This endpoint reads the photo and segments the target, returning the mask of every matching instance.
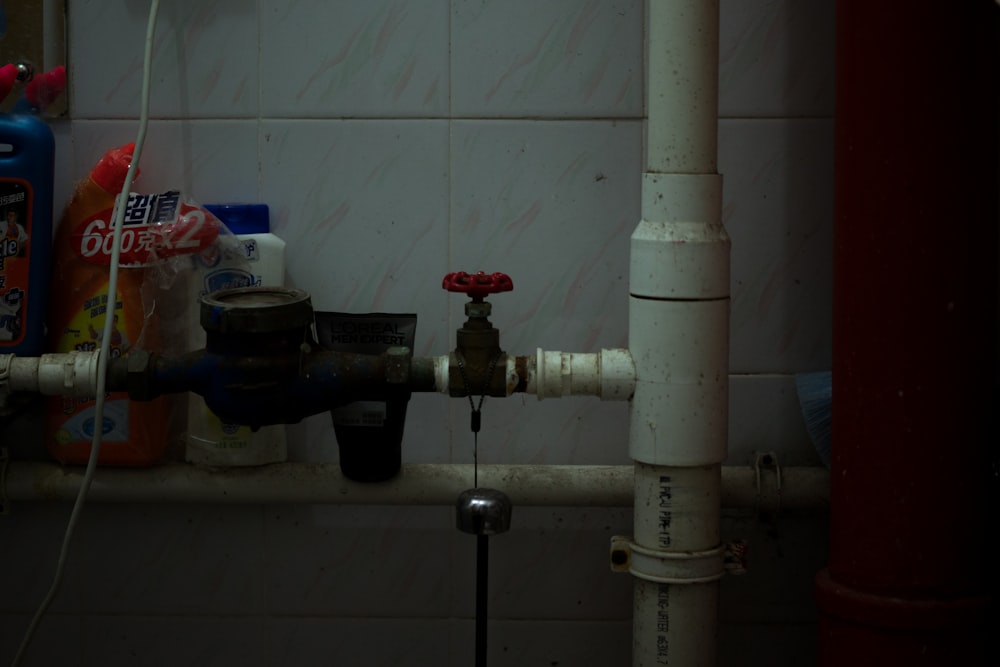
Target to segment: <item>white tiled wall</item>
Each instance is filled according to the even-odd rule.
[[[590,352],[626,344],[628,241],[637,220],[642,143],[644,3],[640,0],[297,0],[171,0],[163,2],[156,35],[150,132],[137,190],[179,188],[200,202],[262,200],[271,206],[275,231],[288,241],[288,282],[309,290],[318,309],[417,312],[417,355],[440,354],[452,346],[463,300],[439,289],[445,271],[500,270],[512,275],[516,291],[492,299],[503,347],[520,355],[543,348]],[[93,506],[87,509],[62,589],[27,665],[465,665],[472,663],[473,539],[456,531],[449,508]],[[833,0],[721,0],[719,164],[725,179],[724,219],[733,240],[731,463],[744,463],[759,449],[777,450],[787,464],[817,464],[798,411],[792,374],[830,366],[833,82]],[[515,508],[512,532],[492,540],[491,665],[624,665],[630,650],[631,581],[607,570],[608,537],[632,530],[625,510]],[[815,660],[811,575],[825,563],[825,524],[820,518],[781,516],[766,525],[743,513],[729,513],[724,536],[751,538],[751,575],[722,582],[723,665],[807,665]],[[57,122],[58,206],[105,149],[134,139],[147,4],[130,0],[70,1],[72,119]],[[626,405],[578,399],[541,402],[531,397],[486,401],[480,455],[485,462],[626,464]],[[7,661],[52,572],[68,505],[17,506],[0,524],[0,661]],[[411,402],[403,449],[406,462],[471,462],[467,402],[419,395]],[[327,415],[290,427],[292,459],[336,461],[336,446]],[[18,452],[38,452],[37,444],[5,441]]]

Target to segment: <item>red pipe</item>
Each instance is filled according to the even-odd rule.
[[[831,541],[829,566],[815,578],[820,620],[819,665],[998,665],[987,658],[986,631],[990,600],[989,539],[999,528],[987,516],[991,458],[996,439],[998,199],[998,58],[1000,7],[992,0],[838,0],[835,206],[833,385],[831,488]]]

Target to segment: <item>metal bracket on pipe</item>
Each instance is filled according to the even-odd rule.
[[[634,543],[629,536],[613,536],[611,542],[611,569],[615,572],[627,572],[638,578],[655,583],[680,584],[706,583],[720,579],[725,573],[723,562],[723,546],[703,551],[685,551],[671,552],[652,549]]]
[[[742,575],[747,573],[748,560],[747,562],[748,543],[744,540],[734,540],[725,544],[724,555],[724,565],[727,573],[733,575]]]
[[[756,451],[755,455],[754,468],[756,487],[756,492],[755,512],[759,517],[772,520],[776,517],[781,508],[782,480],[782,471],[778,462],[777,453],[773,451]],[[775,500],[773,508],[762,508],[762,498],[765,494],[762,481],[762,469],[773,469],[775,486],[772,494]]]

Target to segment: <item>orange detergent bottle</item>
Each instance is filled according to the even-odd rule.
[[[106,317],[113,316],[114,322],[110,351],[111,358],[127,356],[134,345],[155,351],[159,346],[156,317],[145,318],[142,294],[147,269],[141,266],[127,266],[126,253],[120,263],[117,291],[112,300],[108,295],[109,271],[112,243],[111,224],[116,195],[122,188],[133,152],[133,145],[129,144],[107,152],[75,191],[55,234],[48,325],[50,351],[93,350],[100,347]],[[124,392],[110,392],[106,394],[102,430],[103,436],[98,462],[103,465],[132,466],[151,466],[162,458],[167,445],[167,405],[165,396],[149,402],[132,402]],[[88,460],[95,428],[95,402],[94,398],[50,397],[46,418],[46,442],[51,456],[62,463],[83,464]],[[124,227],[123,252],[151,244],[149,235],[144,236],[137,228]]]

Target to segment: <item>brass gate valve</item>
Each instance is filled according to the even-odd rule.
[[[507,354],[499,346],[499,332],[488,319],[491,313],[491,304],[483,299],[490,294],[513,291],[512,279],[504,273],[487,274],[481,271],[474,274],[463,272],[448,273],[443,280],[442,287],[449,292],[467,293],[471,300],[465,304],[465,313],[468,319],[456,333],[456,349],[451,353],[449,363],[449,395],[453,397],[477,395],[507,396],[505,371]]]

